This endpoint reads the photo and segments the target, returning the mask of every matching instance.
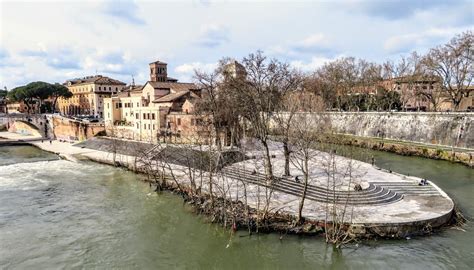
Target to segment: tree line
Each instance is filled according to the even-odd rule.
[[[69,98],[73,96],[72,92],[70,92],[68,88],[63,85],[57,83],[51,84],[46,82],[39,81],[35,82],[32,82],[22,86],[17,87],[9,91],[6,95],[9,101],[14,102],[23,102],[27,108],[27,113],[34,113],[33,109],[35,104],[41,113],[49,112],[53,113],[56,112],[56,106],[58,98],[62,97]],[[45,102],[46,99],[52,99],[52,102],[48,103]]]
[[[396,61],[388,60],[380,64],[352,57],[345,57],[325,64],[307,76],[308,90],[312,91],[323,98],[328,108],[346,111],[358,111],[371,110],[382,111],[395,109],[402,110],[410,99],[417,98],[423,98],[429,102],[433,111],[437,111],[441,101],[446,100],[452,103],[454,110],[458,110],[462,99],[472,95],[470,89],[474,75],[473,61],[474,57],[473,33],[469,31],[453,37],[448,43],[432,48],[425,54],[421,54],[415,51],[408,56],[403,56]],[[383,84],[383,80],[400,80],[406,87],[398,90]],[[422,87],[418,85],[420,81],[436,82],[436,87]],[[375,95],[367,93],[375,89],[377,90]]]

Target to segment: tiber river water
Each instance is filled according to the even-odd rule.
[[[278,234],[266,234],[249,237],[240,231],[229,243],[230,233],[215,225],[209,224],[191,212],[178,196],[167,193],[157,194],[152,192],[147,184],[136,180],[141,176],[108,166],[91,163],[76,163],[60,160],[55,156],[29,146],[0,147],[0,269],[58,269],[62,268],[141,269],[474,269],[474,224],[469,222],[465,232],[453,229],[447,229],[433,236],[392,241],[369,241],[350,246],[337,253],[326,245],[322,237],[285,236],[280,242]],[[368,151],[368,155],[374,155],[379,166],[433,180],[459,203],[468,216],[474,216],[474,170],[460,165],[420,158],[398,156],[387,153]]]

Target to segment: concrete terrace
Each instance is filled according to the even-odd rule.
[[[349,217],[347,221],[356,224],[372,227],[388,228],[393,230],[397,226],[420,226],[429,225],[433,227],[439,226],[447,222],[450,217],[454,207],[453,201],[434,183],[430,181],[428,186],[419,186],[420,177],[407,176],[377,168],[367,163],[336,156],[336,169],[340,170],[340,180],[335,183],[329,182],[331,190],[334,184],[335,192],[327,191],[328,183],[326,169],[328,160],[331,158],[329,154],[315,151],[315,159],[311,162],[310,183],[303,213],[304,217],[320,221],[326,219],[326,209],[334,201],[340,202],[338,208],[348,201],[347,212]],[[259,158],[260,150],[247,151],[246,155],[256,157],[224,167],[212,180],[228,189],[226,197],[243,201],[243,188],[245,183],[247,194],[247,199],[249,206],[256,208],[258,203],[264,202],[266,181],[264,177],[263,159]],[[294,176],[302,174],[294,165],[290,166],[292,178],[279,177],[283,174],[284,162],[283,155],[278,144],[271,144],[271,153],[274,157],[273,161],[274,175],[276,175],[275,188],[270,205],[271,211],[278,211],[296,215],[303,184],[294,182]],[[46,141],[42,142],[36,138],[5,132],[0,132],[0,137],[15,141],[21,139],[44,150],[56,153],[72,161],[85,158],[100,162],[112,164],[113,160],[113,154],[103,150],[107,147],[102,146],[102,150],[92,149],[97,147],[92,144],[73,144],[56,141]],[[187,166],[169,164],[181,184],[190,184]],[[116,160],[133,168],[136,160],[135,156],[121,152],[117,154]],[[348,179],[344,174],[343,170],[347,169],[350,164],[352,179],[350,185]],[[202,191],[207,192],[208,173],[204,173]],[[353,189],[355,184],[360,184],[364,190],[358,192]],[[222,195],[215,191],[217,196]]]

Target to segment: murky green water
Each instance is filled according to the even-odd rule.
[[[371,241],[347,248],[340,252],[333,252],[319,236],[314,238],[287,236],[280,242],[278,235],[273,234],[248,237],[242,232],[232,239],[227,249],[231,235],[215,225],[208,224],[190,212],[178,196],[165,193],[158,195],[151,192],[147,184],[136,180],[139,176],[119,169],[92,163],[74,163],[62,160],[52,160],[56,157],[31,147],[0,147],[0,269],[57,269],[61,268],[165,269],[471,269],[474,264],[474,231],[471,222],[465,232],[449,229],[434,236],[400,241]],[[374,155],[379,166],[433,180],[459,202],[468,215],[474,216],[474,170],[456,164],[371,151],[365,154]]]

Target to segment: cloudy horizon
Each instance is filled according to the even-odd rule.
[[[266,55],[280,59],[304,71],[313,70],[326,62],[346,55],[378,62],[399,57],[415,50],[422,53],[432,47],[445,43],[455,35],[474,28],[473,10],[474,4],[470,1],[354,1],[315,2],[229,1],[177,1],[173,2],[157,1],[70,1],[48,2],[40,1],[18,2],[0,0],[0,87],[12,88],[33,81],[62,82],[72,78],[101,74],[130,83],[133,75],[137,84],[144,84],[148,79],[148,63],[160,60],[168,63],[168,75],[183,81],[191,81],[194,68],[208,70],[215,67],[217,61],[223,57],[239,59],[257,50],[262,50]]]

